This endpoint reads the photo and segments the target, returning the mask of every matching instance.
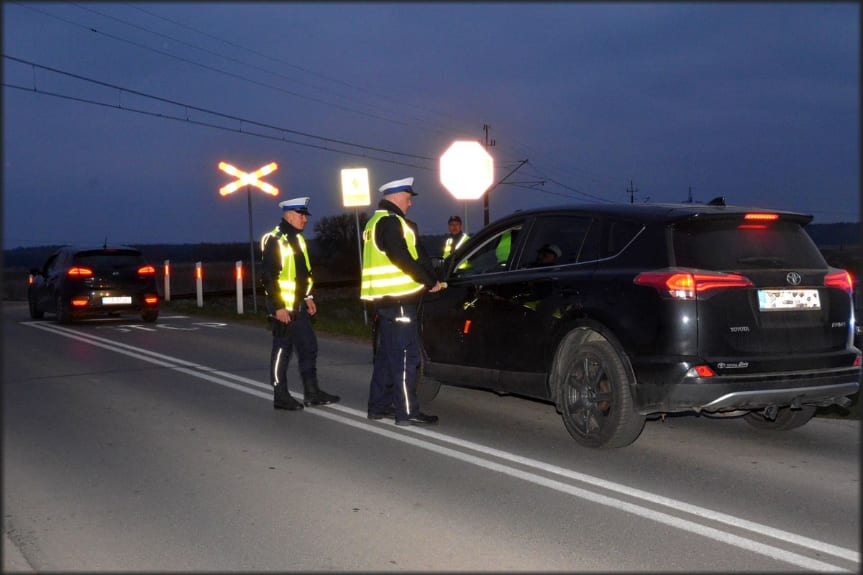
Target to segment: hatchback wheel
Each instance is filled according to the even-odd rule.
[[[639,435],[644,427],[645,417],[634,410],[630,389],[630,381],[623,362],[611,345],[605,341],[593,341],[582,345],[573,353],[565,355],[558,401],[565,426],[572,437],[583,446],[608,448],[621,447],[631,444]]]
[[[814,415],[816,410],[816,406],[805,406],[795,410],[788,407],[780,408],[777,413],[775,419],[771,420],[766,417],[761,411],[748,413],[744,416],[744,420],[752,426],[761,430],[784,431],[800,427],[806,424]]]
[[[155,322],[158,319],[159,311],[158,309],[147,309],[142,311],[141,316],[143,321],[149,323]]]
[[[29,312],[31,319],[42,319],[44,316],[44,311],[39,308],[37,303],[32,300],[28,300],[29,306]]]
[[[71,311],[68,304],[63,301],[62,297],[58,296],[56,300],[56,318],[59,323],[70,323],[73,319]]]

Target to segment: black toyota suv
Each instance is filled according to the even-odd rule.
[[[448,288],[423,297],[419,313],[423,358],[420,397],[424,402],[435,396],[442,383],[485,388],[554,402],[570,435],[578,442],[589,447],[620,447],[632,443],[641,432],[647,416],[679,412],[742,417],[758,429],[789,429],[803,425],[813,416],[816,406],[845,405],[860,386],[861,352],[853,344],[855,324],[850,273],[829,266],[804,229],[813,217],[797,213],[721,205],[684,204],[580,205],[517,212],[482,229],[443,263],[442,275]]]
[[[129,313],[138,313],[145,322],[156,322],[159,312],[159,299],[155,267],[147,262],[140,250],[127,246],[105,246],[100,247],[80,246],[63,246],[50,255],[41,268],[31,269],[31,282],[28,287],[28,299],[30,315],[32,319],[41,319],[45,312],[54,313],[57,321],[63,323],[97,315]]]

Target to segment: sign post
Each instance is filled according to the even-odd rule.
[[[344,207],[354,207],[360,269],[362,271],[362,249],[361,232],[359,228],[358,207],[368,207],[371,203],[370,196],[368,172],[367,168],[347,168],[341,170],[341,181]],[[363,306],[364,324],[368,325],[367,311],[365,301],[363,301]]]
[[[247,191],[251,270],[251,281],[253,293],[253,311],[257,314],[256,295],[256,282],[254,248],[251,200],[251,187],[255,186],[264,192],[273,196],[277,196],[279,192],[278,188],[258,179],[277,170],[278,166],[274,161],[253,172],[247,173],[223,161],[218,164],[219,169],[237,178],[234,182],[220,188],[219,192],[222,197],[228,195],[246,185]]]

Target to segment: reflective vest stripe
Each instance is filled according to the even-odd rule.
[[[424,286],[416,281],[392,263],[386,253],[379,249],[375,241],[375,232],[377,223],[384,217],[391,215],[387,210],[377,210],[367,224],[363,234],[364,242],[361,287],[361,300],[373,300],[388,296],[400,296],[415,293],[421,290]],[[418,253],[416,247],[416,235],[404,219],[400,216],[394,214],[400,221],[408,251],[414,259],[418,259]]]
[[[461,247],[470,237],[465,233],[461,235],[461,236],[454,248],[453,245],[453,239],[451,236],[446,239],[444,248],[443,253],[444,258],[448,257],[451,253]]]
[[[281,265],[281,271],[277,279],[281,298],[287,309],[293,309],[296,299],[297,284],[296,279],[296,267],[294,258],[295,252],[285,237],[280,231],[277,226],[273,231],[264,235],[261,240],[262,253],[267,240],[272,236],[279,242]],[[300,251],[303,254],[309,275],[307,279],[307,288],[303,298],[311,293],[313,282],[311,275],[311,267],[306,244],[302,235],[298,233],[297,238]]]

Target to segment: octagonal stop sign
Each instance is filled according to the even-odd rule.
[[[493,183],[494,173],[494,162],[492,157],[478,141],[455,141],[440,158],[440,177],[442,185],[458,200],[468,200],[480,198]]]

